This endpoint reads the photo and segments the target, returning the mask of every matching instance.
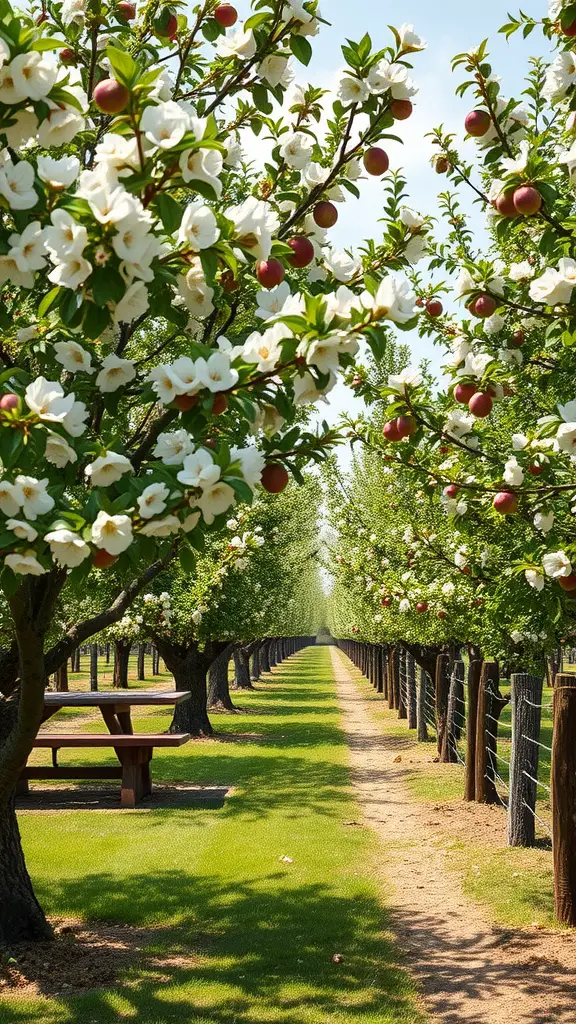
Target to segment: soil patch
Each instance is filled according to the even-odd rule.
[[[0,950],[0,996],[17,998],[37,996],[72,995],[77,992],[104,987],[117,983],[119,975],[132,967],[145,965],[147,970],[153,970],[156,981],[171,978],[165,969],[176,966],[195,966],[192,957],[155,955],[145,954],[146,947],[158,940],[162,930],[132,928],[127,925],[113,925],[96,922],[89,925],[73,919],[52,919],[55,932],[55,941],[43,943],[17,943],[8,950]]]

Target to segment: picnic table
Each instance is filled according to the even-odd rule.
[[[175,747],[183,745],[190,739],[190,733],[134,734],[130,709],[135,706],[174,706],[191,698],[187,691],[127,690],[122,691],[90,691],[46,692],[43,717],[43,723],[65,708],[98,708],[107,727],[109,733],[51,733],[40,731],[34,743],[34,748],[49,748],[52,752],[52,767],[26,766],[21,774],[18,789],[19,794],[28,792],[28,780],[33,779],[121,779],[121,807],[134,807],[152,791],[150,764],[155,747]],[[112,747],[120,763],[116,766],[65,766],[58,764],[58,751],[63,748],[99,748]]]

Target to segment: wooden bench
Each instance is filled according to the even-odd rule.
[[[19,794],[28,792],[28,779],[121,779],[121,806],[132,808],[152,792],[150,763],[155,747],[178,747],[188,742],[191,734],[91,734],[87,733],[69,734],[51,734],[40,732],[34,743],[34,748],[50,748],[52,752],[52,767],[26,767],[21,774],[18,789]],[[60,766],[57,759],[58,750],[64,748],[97,748],[113,747],[120,762],[119,766]]]

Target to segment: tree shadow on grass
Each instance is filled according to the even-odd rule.
[[[120,1017],[144,1024],[167,1024],[171,1022],[213,1024],[304,1024],[323,1024],[327,1019],[368,1024],[415,1024],[422,1019],[414,1008],[410,981],[396,962],[379,902],[358,884],[355,894],[345,895],[325,884],[299,884],[284,870],[232,882],[175,871],[122,878],[101,873],[58,882],[50,900],[69,916],[130,923],[135,926],[163,924],[150,930],[148,956],[112,989],[102,989],[64,998],[60,994],[55,1013],[49,1012],[50,1003],[23,1005],[7,1000],[2,1011],[2,1024],[117,1024]],[[161,953],[167,958],[161,970],[155,965]],[[341,964],[332,961],[335,952],[343,955]]]

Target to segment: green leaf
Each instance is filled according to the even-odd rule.
[[[193,551],[188,545],[182,544],[179,551],[179,559],[183,570],[188,573],[192,573],[195,572],[196,566],[196,559]]]
[[[86,305],[83,323],[83,327],[86,334],[89,339],[93,340],[99,337],[110,323],[110,313],[107,306],[97,306],[92,303],[87,303]]]
[[[112,68],[116,80],[128,87],[132,85],[138,76],[138,68],[132,57],[125,51],[120,49],[116,46],[109,43],[106,52]]]
[[[243,480],[233,477],[227,477],[226,480],[238,495],[242,501],[250,505],[253,503],[253,492],[247,483]]]
[[[312,46],[304,36],[291,35],[290,40],[290,48],[293,54],[300,62],[306,66],[309,64],[312,56]]]
[[[57,286],[49,291],[40,302],[38,309],[38,313],[39,317],[44,317],[57,301],[61,293],[61,288]]]
[[[179,203],[171,196],[165,193],[158,193],[154,204],[167,234],[172,235],[180,225],[184,210],[183,206]]]
[[[98,306],[105,306],[108,301],[118,302],[124,296],[126,289],[126,285],[118,270],[111,267],[106,266],[104,267],[95,269],[88,280],[88,286],[92,288],[93,301]]]

